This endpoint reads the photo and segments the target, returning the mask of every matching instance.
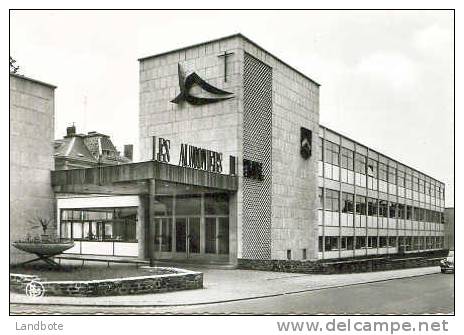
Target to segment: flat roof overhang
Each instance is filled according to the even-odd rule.
[[[51,183],[55,193],[94,194],[112,194],[127,195],[150,194],[148,180],[155,180],[156,194],[187,193],[193,193],[201,191],[209,191],[236,192],[238,187],[238,180],[237,176],[214,173],[155,161],[142,162],[78,169],[51,171]]]

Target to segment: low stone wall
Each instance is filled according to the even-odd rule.
[[[169,268],[167,274],[111,279],[84,281],[42,281],[36,276],[29,276],[35,279],[29,278],[29,282],[32,280],[39,281],[43,286],[45,290],[45,296],[74,296],[78,297],[91,296],[106,296],[123,295],[148,294],[193,289],[198,289],[203,287],[203,273]],[[24,275],[10,274],[10,290],[21,293],[25,293],[26,279],[22,279],[21,285],[15,283],[20,281],[19,276],[26,276]],[[174,269],[175,273],[171,273]]]
[[[353,273],[379,271],[421,267],[438,266],[441,259],[447,255],[448,250],[436,250],[427,252],[402,255],[381,256],[377,255],[367,258],[360,258],[329,260],[325,261],[321,260],[316,261],[302,260],[266,260],[238,259],[238,268],[243,269],[297,273],[333,274],[342,273]]]
[[[35,275],[15,274],[10,273],[10,291],[22,293],[24,293],[27,285],[29,283],[32,281],[40,281],[39,277]]]
[[[265,260],[243,259],[238,259],[238,269],[246,269],[266,271],[284,272],[295,273],[323,273],[324,269],[322,263],[315,261],[304,260],[300,261],[296,260]]]

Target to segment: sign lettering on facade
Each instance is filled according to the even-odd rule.
[[[158,146],[159,150],[157,154],[157,160],[159,161],[168,163],[170,160],[170,141],[160,137],[158,140]]]
[[[211,172],[222,173],[222,153],[217,152],[201,148],[186,144],[181,144],[181,147],[179,161],[179,165],[207,171]]]
[[[218,152],[182,143],[180,149],[178,165],[206,171],[210,172],[221,173],[223,172],[223,154]],[[171,156],[170,152],[171,146],[171,141],[163,138],[159,137],[157,142],[153,136],[153,159],[165,163],[169,163]],[[156,146],[159,148],[157,152]]]

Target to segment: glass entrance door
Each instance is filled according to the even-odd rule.
[[[187,218],[177,218],[176,221],[176,252],[186,252],[187,248],[186,249],[187,228]]]
[[[200,236],[200,217],[186,217],[184,218],[176,218],[176,223],[175,227],[176,231],[176,252],[181,253],[185,253],[187,258],[192,254],[196,254],[200,253],[200,245],[201,241]]]
[[[229,221],[228,217],[205,217],[205,253],[210,254],[229,254]]]

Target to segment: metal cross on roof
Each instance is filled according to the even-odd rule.
[[[223,54],[218,55],[218,57],[224,57],[224,82],[227,82],[227,57],[235,53],[231,52],[224,51]]]

